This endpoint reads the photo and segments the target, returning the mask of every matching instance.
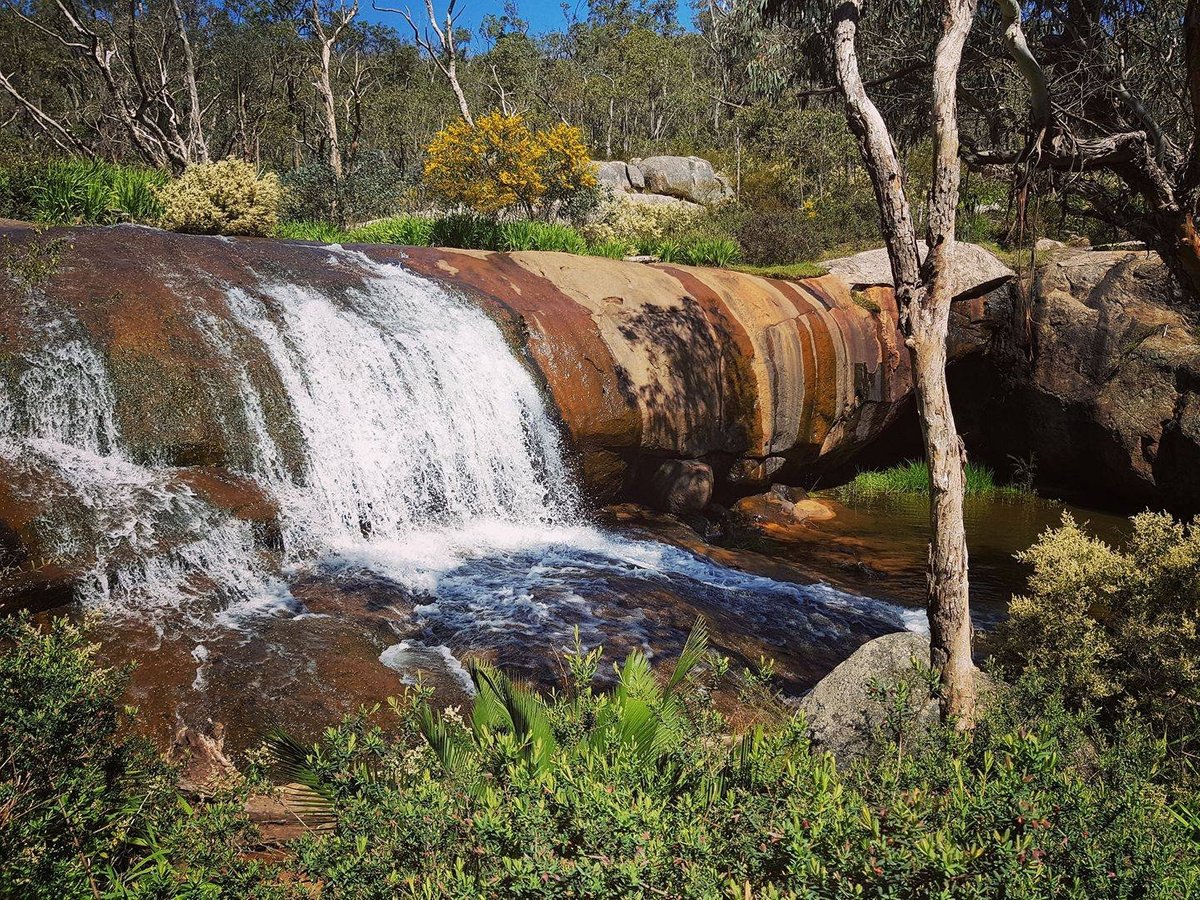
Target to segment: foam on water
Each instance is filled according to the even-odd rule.
[[[344,254],[369,273],[366,287],[336,298],[310,287],[282,282],[261,285],[257,296],[230,288],[227,300],[235,321],[262,343],[286,390],[292,413],[306,443],[307,469],[302,485],[294,483],[276,467],[264,466],[258,473],[283,501],[289,548],[300,553],[404,539],[429,529],[461,528],[486,518],[528,524],[567,520],[575,515],[574,495],[559,446],[559,439],[532,378],[511,353],[496,325],[476,307],[395,266],[379,266],[356,254]]]
[[[176,477],[176,470],[134,463],[124,448],[117,422],[115,396],[103,358],[86,339],[86,331],[64,310],[53,311],[43,297],[27,295],[22,323],[33,332],[32,349],[19,357],[20,371],[14,379],[0,379],[0,457],[41,487],[42,499],[53,498],[49,521],[42,526],[47,538],[44,555],[88,566],[76,589],[80,600],[115,614],[171,613],[199,622],[208,619],[214,596],[223,616],[241,608],[257,611],[292,605],[285,586],[261,567],[250,526],[208,505]]]

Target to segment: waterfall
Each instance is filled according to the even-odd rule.
[[[53,502],[40,529],[47,535],[43,555],[84,565],[76,589],[83,603],[115,613],[136,612],[158,609],[198,622],[208,618],[212,595],[220,598],[223,611],[292,605],[284,586],[261,567],[251,527],[211,507],[175,477],[175,469],[139,464],[130,458],[117,426],[115,393],[104,361],[81,324],[67,310],[53,307],[44,297],[32,292],[24,297],[22,324],[31,333],[30,350],[20,355],[16,377],[0,378],[0,458]]]
[[[264,426],[255,425],[256,473],[281,500],[289,550],[312,553],[372,541],[398,540],[431,529],[460,529],[486,522],[562,524],[575,516],[575,497],[554,426],[532,377],[512,354],[496,324],[477,308],[396,266],[377,265],[357,254],[343,254],[368,274],[363,287],[339,296],[285,281],[259,285],[254,296],[238,288],[228,289],[227,300],[234,323],[260,341],[283,384],[305,447],[306,469],[300,484],[287,475]],[[249,421],[261,423],[261,400],[243,377]]]
[[[283,280],[264,280],[252,290],[223,286],[228,316],[201,302],[193,309],[196,330],[228,367],[240,389],[241,433],[227,436],[249,450],[248,472],[279,505],[287,562],[292,566],[434,541],[487,552],[489,533],[564,525],[575,520],[577,503],[557,432],[533,378],[514,356],[496,323],[470,303],[396,266],[376,265],[363,255],[331,248],[330,264],[354,267],[363,286],[335,293]],[[203,620],[206,597],[209,618],[227,622],[239,612],[295,608],[282,581],[263,566],[251,526],[206,503],[170,468],[132,459],[117,426],[116,397],[103,357],[68,310],[29,295],[22,322],[38,334],[17,378],[0,379],[0,456],[58,494],[50,551],[61,558],[94,560],[78,588],[83,601],[119,613],[181,612],[191,621]],[[285,390],[289,414],[301,437],[302,472],[291,472],[272,436],[244,347],[252,340]]]
[[[534,377],[509,345],[501,328],[475,304],[398,266],[375,263],[361,254],[330,247],[325,262],[351,273],[350,286],[326,287],[272,273],[247,283],[215,285],[217,300],[187,297],[192,332],[209,365],[215,358],[234,395],[219,417],[241,478],[252,479],[277,507],[282,543],[267,547],[252,525],[204,500],[184,470],[135,457],[120,434],[117,397],[102,349],[69,311],[31,298],[24,325],[36,331],[14,374],[0,375],[0,463],[40,484],[55,502],[43,529],[53,533],[50,552],[89,564],[78,590],[83,601],[110,611],[174,623],[162,627],[244,628],[264,614],[305,612],[290,590],[309,575],[323,583],[369,584],[385,604],[406,597],[412,613],[380,661],[400,668],[420,659],[450,659],[448,647],[562,647],[577,628],[589,644],[604,641],[615,629],[649,651],[656,626],[645,613],[664,597],[695,599],[700,609],[733,610],[746,627],[824,643],[853,640],[857,621],[869,619],[884,630],[906,624],[901,610],[824,587],[784,584],[728,569],[673,546],[617,536],[584,523],[556,424]],[[199,644],[195,658],[204,666],[208,651]]]

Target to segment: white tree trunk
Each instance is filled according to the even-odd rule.
[[[976,699],[967,574],[968,559],[963,520],[965,454],[954,424],[946,378],[946,341],[953,288],[951,265],[953,256],[959,173],[956,84],[963,45],[973,21],[977,0],[946,0],[943,34],[938,46],[934,69],[933,132],[935,164],[929,199],[928,230],[929,253],[923,264],[919,255],[914,222],[905,191],[902,167],[884,120],[866,92],[859,71],[856,42],[862,0],[843,0],[834,12],[834,47],[837,81],[846,105],[847,117],[872,180],[892,269],[901,323],[913,360],[916,398],[931,481],[930,511],[932,534],[929,554],[928,607],[931,635],[931,665],[940,672],[943,717],[967,726],[973,723]]]

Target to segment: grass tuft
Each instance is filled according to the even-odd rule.
[[[816,277],[828,274],[828,270],[813,262],[805,261],[783,265],[764,266],[738,265],[732,267],[738,271],[767,278],[786,279],[796,279]]]
[[[930,480],[926,462],[919,460],[912,460],[884,470],[865,471],[858,473],[852,481],[836,490],[844,499],[870,499],[887,496],[928,494],[930,490]],[[997,484],[993,471],[985,466],[968,463],[966,469],[966,495],[971,496],[1015,496],[1028,493],[1018,487]]]

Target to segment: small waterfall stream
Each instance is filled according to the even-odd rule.
[[[335,598],[314,615],[309,608],[315,582],[326,597],[370,595],[368,617],[385,616],[392,641],[373,651],[382,663],[402,671],[430,664],[455,667],[453,652],[483,649],[530,665],[569,643],[574,628],[589,642],[655,650],[684,632],[696,609],[729,616],[747,634],[770,635],[770,641],[853,646],[865,634],[891,630],[915,622],[905,610],[823,586],[777,582],[726,568],[663,542],[627,539],[584,522],[557,428],[531,374],[513,353],[496,323],[469,301],[403,270],[333,246],[327,264],[351,269],[359,286],[329,292],[280,277],[264,277],[250,287],[220,286],[221,304],[196,301],[192,327],[241,391],[225,426],[245,453],[238,477],[252,479],[278,507],[282,549],[266,547],[252,525],[207,502],[188,483],[184,470],[134,456],[118,428],[117,399],[104,356],[70,315],[32,297],[25,318],[40,336],[17,378],[0,376],[0,464],[32,472],[55,497],[53,553],[92,562],[78,590],[82,602],[187,638],[189,655],[199,664],[192,689],[209,684],[210,644],[229,632],[244,646],[273,621],[307,621],[306,636],[341,614]],[[263,393],[264,376],[281,389],[292,447],[279,443],[279,400]],[[300,654],[286,639],[270,638],[258,660]],[[694,610],[680,616],[678,597]]]
[[[408,537],[418,530],[462,528],[482,522],[562,524],[576,517],[576,502],[555,429],[531,376],[511,354],[497,326],[480,310],[397,267],[376,265],[361,257],[354,261],[369,273],[368,287],[337,301],[317,290],[284,283],[264,284],[265,301],[233,288],[226,295],[234,323],[260,340],[283,383],[308,456],[302,484],[293,483],[278,463],[279,453],[264,429],[255,435],[257,473],[282,500],[290,547],[312,551]],[[262,402],[251,394],[243,402],[252,410]]]

